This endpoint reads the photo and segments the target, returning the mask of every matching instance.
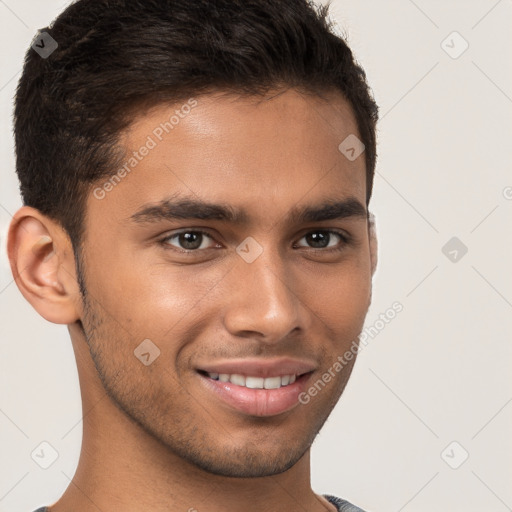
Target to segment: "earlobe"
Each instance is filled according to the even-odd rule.
[[[373,277],[377,266],[378,258],[378,244],[376,230],[375,218],[374,214],[370,213],[369,214],[368,228],[369,238],[370,255],[371,263],[371,273]]]
[[[79,289],[76,281],[73,254],[70,242],[63,229],[54,221],[43,215],[36,209],[24,206],[14,215],[9,228],[7,249],[12,272],[16,283],[20,291],[27,300],[37,310],[39,314],[49,321],[60,324],[69,324],[75,322],[79,318],[77,310],[77,297],[79,297]]]

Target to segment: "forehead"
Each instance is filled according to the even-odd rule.
[[[181,196],[228,204],[263,218],[273,212],[279,216],[300,204],[322,199],[356,198],[364,204],[366,189],[364,153],[355,159],[348,159],[339,147],[347,137],[359,137],[356,120],[348,103],[339,93],[323,94],[324,98],[304,94],[292,89],[261,96],[244,96],[222,93],[209,94],[187,99],[172,105],[160,105],[140,115],[121,136],[120,143],[125,152],[121,167],[121,179],[114,179],[100,203],[89,196],[90,206],[113,216],[128,216],[145,204],[156,203],[177,192]],[[109,180],[102,180],[100,187]]]

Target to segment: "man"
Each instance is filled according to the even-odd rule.
[[[68,326],[77,361],[83,404],[83,441],[79,465],[71,485],[59,501],[41,511],[61,512],[116,511],[354,511],[362,510],[333,495],[316,495],[310,485],[310,447],[345,388],[356,358],[339,363],[361,331],[371,299],[371,282],[376,263],[376,241],[368,210],[376,158],[375,137],[377,110],[361,70],[344,41],[330,31],[326,8],[316,8],[302,0],[78,0],[37,35],[27,57],[16,95],[15,128],[17,167],[24,204],[11,221],[8,245],[11,268],[21,293],[46,320]]]

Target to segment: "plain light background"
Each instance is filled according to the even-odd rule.
[[[512,285],[511,260],[512,179],[510,153],[512,137],[511,0],[431,0],[334,0],[330,11],[366,72],[380,108],[378,159],[371,210],[376,213],[380,262],[374,281],[373,302],[365,323],[378,331],[361,353],[346,391],[313,445],[312,484],[315,492],[339,495],[372,512],[427,511],[512,511],[512,392],[511,379]],[[1,309],[0,378],[0,512],[28,512],[57,500],[69,484],[78,462],[81,439],[81,405],[75,360],[66,327],[50,324],[36,314],[13,283],[5,252],[5,237],[11,216],[21,204],[18,193],[12,135],[12,101],[26,49],[39,28],[46,27],[68,2],[61,0],[0,0],[0,170],[0,305]],[[32,460],[31,452],[45,440],[60,454],[56,462],[45,471]],[[376,321],[398,300],[404,310],[382,328]]]

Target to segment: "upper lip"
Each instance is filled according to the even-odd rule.
[[[205,364],[196,369],[210,373],[229,374],[239,374],[247,376],[263,377],[263,378],[287,375],[300,375],[315,370],[315,365],[310,362],[302,360],[289,358],[269,359],[263,359],[232,359]]]

